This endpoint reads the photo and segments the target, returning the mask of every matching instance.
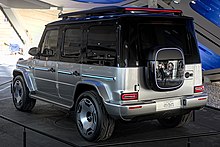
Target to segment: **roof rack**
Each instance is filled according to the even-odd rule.
[[[80,11],[67,13],[59,15],[59,18],[61,18],[65,19],[69,17],[77,17],[77,18],[81,17],[92,16],[116,14],[136,13],[163,13],[177,15],[181,16],[182,15],[182,11],[181,10],[169,9],[158,9],[142,7],[129,7],[111,6],[107,6],[105,7],[101,7],[93,8],[89,10]]]

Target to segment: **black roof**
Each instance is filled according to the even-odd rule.
[[[157,9],[142,7],[129,7],[111,6],[107,6],[105,7],[99,7],[88,10],[73,12],[63,14],[59,15],[59,18],[63,18],[65,19],[69,17],[85,17],[90,16],[107,15],[125,14],[128,13],[148,13],[153,14],[151,13],[158,14],[162,14],[160,13],[167,14],[178,15],[182,15],[182,11],[181,10],[169,9]]]
[[[75,23],[82,22],[87,22],[90,20],[99,21],[104,20],[115,19],[123,17],[139,17],[137,16],[144,17],[171,17],[175,18],[177,17],[186,18],[190,18],[182,16],[182,12],[181,10],[169,9],[157,9],[142,7],[126,7],[112,6],[108,6],[106,7],[99,7],[88,10],[73,12],[63,14],[59,15],[59,18],[62,18],[62,20],[50,23],[50,24],[47,25],[53,25],[64,24],[70,22],[70,23],[77,22]]]

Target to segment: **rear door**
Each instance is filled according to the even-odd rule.
[[[141,59],[140,65],[144,66],[145,74],[145,82],[147,87],[141,85],[140,91],[143,100],[150,99],[155,99],[167,97],[179,97],[185,95],[193,95],[194,93],[195,80],[196,79],[201,80],[201,69],[200,58],[198,50],[196,45],[196,41],[194,35],[193,24],[191,19],[180,19],[172,20],[167,17],[166,21],[158,20],[155,19],[150,22],[152,23],[144,22],[138,24],[139,33],[140,49],[139,55]],[[184,58],[179,58],[182,52]],[[151,58],[152,57],[157,57],[159,58]],[[145,63],[149,63],[148,65]]]
[[[77,25],[69,26],[69,25],[63,28],[63,41],[62,45],[60,62],[58,62],[58,78],[59,96],[66,105],[71,105],[73,98],[73,93],[77,82],[81,80],[81,71],[80,66],[81,68],[80,62],[82,43],[82,30],[80,25],[75,26]]]

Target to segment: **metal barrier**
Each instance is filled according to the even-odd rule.
[[[100,144],[102,145],[95,144],[96,147],[114,146],[124,145],[128,145],[144,143],[160,142],[165,141],[170,141],[174,140],[187,139],[186,146],[187,147],[191,147],[191,139],[194,138],[205,137],[209,136],[213,136],[220,135],[220,131],[214,131],[216,132],[202,133],[189,135],[176,137],[171,137],[159,139],[155,139],[145,140],[138,141],[124,142],[120,143],[104,144]],[[79,147],[79,145],[72,143],[62,139],[46,133],[32,128],[20,123],[2,115],[0,115],[0,118],[4,120],[8,121],[17,125],[23,127],[23,147],[26,147],[26,138],[27,134],[26,133],[26,129],[30,130],[37,133],[48,137],[65,144],[71,146],[75,147]],[[94,146],[94,144],[92,145],[87,145],[87,147]],[[81,147],[83,147],[82,145]]]
[[[26,134],[27,136],[26,131],[26,129],[30,130],[37,133],[48,137],[60,142],[73,147],[79,147],[79,146],[75,144],[62,139],[46,133],[35,129],[27,126],[16,121],[2,115],[0,115],[0,118],[6,120],[19,126],[23,127],[23,147],[26,147]]]
[[[186,146],[187,147],[191,147],[191,139],[194,138],[204,137],[211,136],[220,135],[220,132],[218,131],[214,132],[204,133],[197,134],[194,134],[186,136],[172,137],[165,138],[159,139],[153,139],[147,140],[135,141],[127,142],[117,143],[109,144],[97,145],[94,146],[98,147],[113,146],[127,145],[127,146],[131,145],[136,144],[136,145],[142,143],[160,142],[165,141],[170,141],[174,140],[187,139]],[[90,145],[93,146],[95,145]],[[86,146],[89,147],[91,146]]]

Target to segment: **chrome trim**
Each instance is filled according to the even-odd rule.
[[[72,72],[62,71],[58,71],[58,73],[62,74],[73,75],[73,73]]]
[[[32,68],[35,70],[48,71],[49,71],[49,68],[45,68],[37,67]]]
[[[16,64],[17,67],[21,67],[29,69],[32,67],[29,66],[20,64]]]
[[[51,80],[43,78],[35,77],[35,79],[42,80],[50,82],[54,82],[57,83],[57,81],[55,80]]]
[[[62,106],[62,107],[70,109],[71,107],[72,106],[65,105],[54,101],[43,98],[39,96],[34,95],[30,95],[32,98],[41,100],[47,102],[58,105],[58,106]]]
[[[196,93],[199,95],[188,96],[184,98],[189,99],[191,99],[203,97],[207,97],[209,95],[206,93]]]
[[[69,84],[67,83],[61,82],[54,80],[45,79],[43,78],[35,77],[35,79],[41,80],[49,82],[53,82],[54,83],[66,85],[70,86],[74,86],[72,87],[77,86],[73,84]]]
[[[35,86],[32,80],[34,80],[33,75],[29,77],[32,79],[30,79],[30,83],[32,87],[36,87],[36,84]],[[32,74],[31,72],[29,75]],[[37,90],[37,88],[34,89]]]
[[[101,79],[111,81],[115,81],[116,79],[116,77],[109,77],[99,76],[86,74],[82,74],[82,77],[86,77],[91,78]]]
[[[66,85],[74,87],[77,85],[71,84],[70,84],[62,82],[57,81],[56,83],[64,85]]]

